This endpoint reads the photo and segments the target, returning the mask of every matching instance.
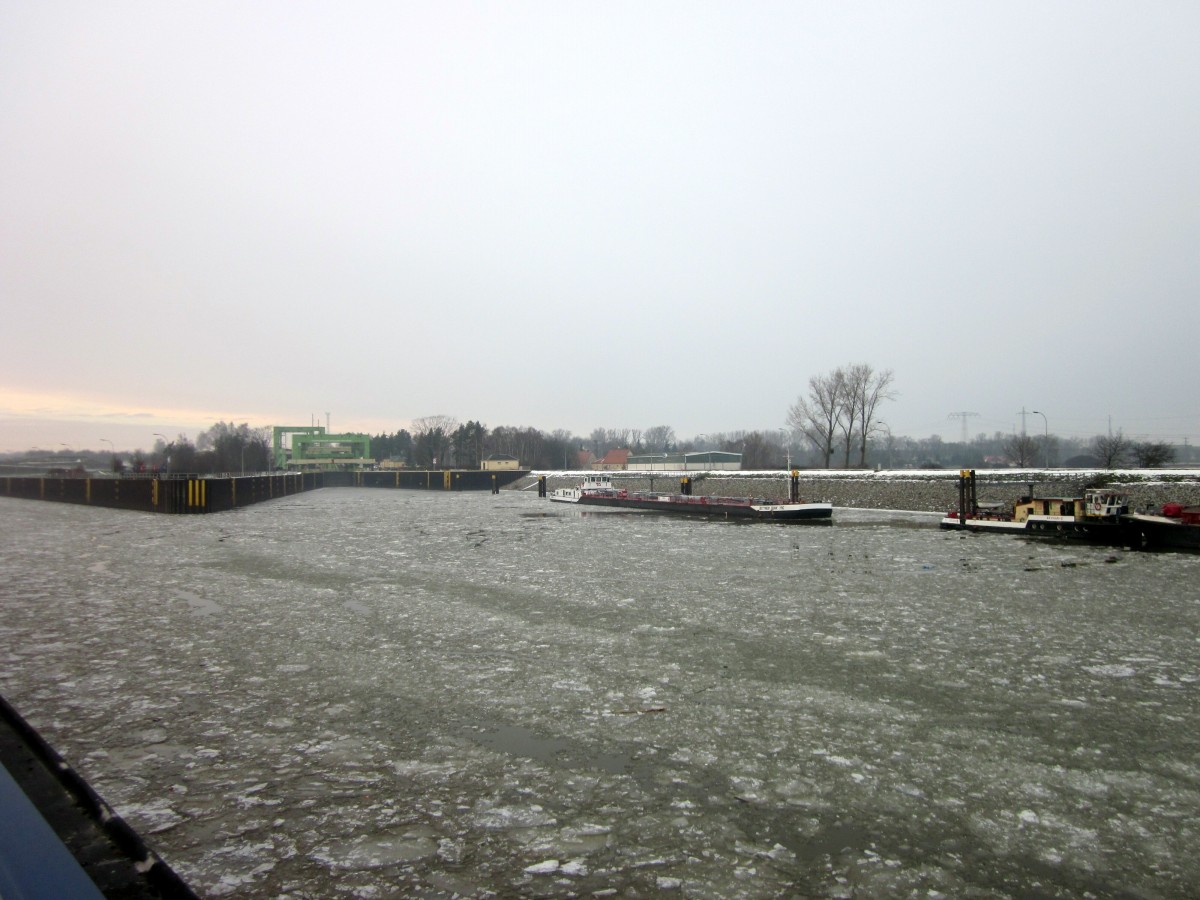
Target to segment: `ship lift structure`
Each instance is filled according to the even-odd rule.
[[[327,433],[325,426],[273,426],[273,456],[275,468],[279,470],[296,471],[321,471],[354,470],[374,467],[375,461],[370,454],[370,440],[368,435],[348,433],[339,434]]]

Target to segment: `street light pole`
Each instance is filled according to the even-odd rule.
[[[1048,419],[1044,413],[1034,410],[1033,414],[1041,415],[1044,421],[1045,435],[1044,455],[1045,459],[1045,468],[1049,469],[1049,452],[1048,429]]]

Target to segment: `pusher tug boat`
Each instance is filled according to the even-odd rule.
[[[980,503],[976,497],[976,474],[974,470],[961,470],[959,482],[959,508],[948,513],[940,522],[941,528],[1079,540],[1089,543],[1138,548],[1200,549],[1200,509],[1182,507],[1178,504],[1166,504],[1161,515],[1130,512],[1127,498],[1119,492],[1103,488],[1086,489],[1081,497],[1034,497],[1032,491],[1010,506],[1002,503]]]
[[[832,522],[832,504],[825,502],[802,502],[798,496],[798,473],[793,471],[790,497],[787,501],[755,498],[740,498],[690,495],[691,481],[686,476],[680,480],[681,491],[677,493],[665,493],[649,491],[631,491],[614,485],[611,475],[604,473],[589,475],[578,487],[556,490],[548,496],[551,501],[590,506],[616,508],[709,517],[777,521],[799,521],[828,524]]]

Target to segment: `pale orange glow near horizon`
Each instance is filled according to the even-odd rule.
[[[160,435],[172,441],[182,433],[192,440],[218,422],[245,423],[255,428],[281,425],[326,424],[325,416],[311,413],[300,415],[261,410],[164,408],[138,406],[108,397],[0,388],[0,452],[19,452],[31,449],[105,449],[109,441],[118,452],[151,448]],[[387,433],[409,427],[410,423],[359,417],[340,421],[329,419],[332,431],[374,434]]]

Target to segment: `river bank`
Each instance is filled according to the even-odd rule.
[[[1200,470],[977,470],[978,500],[1009,502],[1031,491],[1040,496],[1078,497],[1086,487],[1104,478],[1107,485],[1128,495],[1131,509],[1156,512],[1166,502],[1178,502],[1186,506],[1200,505]],[[831,502],[835,507],[943,512],[958,506],[958,474],[957,470],[853,471],[801,470],[799,491],[804,500]],[[611,472],[615,484],[630,490],[676,492],[684,474],[691,479],[693,493],[714,496],[750,496],[781,500],[787,496],[789,481],[787,473],[779,471],[737,472]],[[534,472],[511,486],[518,490],[536,490],[537,478],[545,475],[548,490],[577,486],[587,472]]]

